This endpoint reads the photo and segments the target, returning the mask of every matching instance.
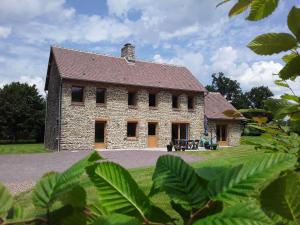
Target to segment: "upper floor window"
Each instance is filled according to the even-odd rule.
[[[194,97],[192,96],[188,96],[188,100],[187,98],[188,102],[188,108],[189,110],[193,110],[195,106],[194,101]]]
[[[136,106],[137,104],[137,93],[135,92],[128,92],[128,105],[131,106]]]
[[[157,105],[156,94],[150,93],[149,94],[149,107],[156,107]]]
[[[72,102],[83,102],[83,92],[84,88],[79,86],[72,86]]]
[[[127,122],[127,137],[137,137],[137,122]]]
[[[106,90],[102,88],[97,88],[96,91],[96,103],[99,104],[105,104],[106,92]]]
[[[172,108],[177,108],[175,109],[179,108],[179,97],[177,95],[173,95],[172,98]]]

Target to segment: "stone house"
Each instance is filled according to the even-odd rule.
[[[45,136],[45,148],[52,150],[89,150],[97,148],[118,149],[165,147],[172,139],[199,139],[204,133],[205,96],[208,92],[186,67],[151,62],[147,62],[135,59],[135,49],[133,45],[125,44],[121,51],[121,57],[115,57],[57,47],[51,47],[45,87],[47,94],[47,106]],[[236,137],[226,144],[237,145],[240,134],[237,122],[236,129],[228,129],[228,135]]]

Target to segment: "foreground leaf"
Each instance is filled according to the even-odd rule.
[[[33,199],[33,203],[38,207],[47,209],[56,200],[64,196],[69,192],[73,190],[73,188],[79,185],[83,182],[82,176],[85,172],[85,167],[94,164],[97,160],[101,159],[97,152],[94,152],[84,158],[73,165],[65,171],[61,173],[51,173],[46,176],[42,177],[35,187],[33,193],[32,197]]]
[[[251,0],[239,0],[231,9],[229,13],[230,18],[232,16],[233,16],[237,15],[243,12],[248,8],[251,3]]]
[[[272,14],[275,9],[277,8],[279,0],[252,0],[251,4],[251,8],[249,16],[247,18],[248,20],[255,21],[260,20]]]
[[[141,223],[135,218],[124,215],[119,214],[115,214],[109,217],[102,217],[97,220],[92,224],[94,225],[142,225],[142,223]]]
[[[290,79],[294,80],[296,76],[300,75],[300,56],[298,55],[290,60],[283,68],[279,73],[280,78],[284,80]]]
[[[111,162],[104,162],[99,164],[91,166],[86,169],[89,176],[92,181],[97,188],[99,196],[99,200],[102,206],[105,210],[111,214],[115,213],[128,215],[133,216],[140,218],[144,220],[151,220],[151,218],[147,218],[147,214],[151,211],[152,207],[148,198],[143,191],[139,188],[137,184],[126,169],[115,163]]]
[[[6,187],[0,183],[0,218],[2,218],[5,217],[8,211],[12,206],[13,202],[13,198]],[[1,222],[1,219],[0,220]]]
[[[288,26],[290,30],[297,38],[300,43],[300,22],[299,24],[300,18],[300,9],[295,7],[293,7],[290,12],[288,16]]]
[[[281,172],[294,167],[296,163],[296,157],[286,154],[267,154],[267,155],[256,157],[242,165],[233,168],[227,171],[209,183],[208,189],[211,199],[215,200],[219,200],[231,204],[238,201],[243,197],[257,195],[260,188],[267,183],[275,179]]]
[[[291,35],[287,33],[268,33],[261,35],[257,36],[254,40],[250,42],[247,46],[249,48],[257,54],[262,55],[270,55],[282,52],[283,51],[287,51],[297,46],[297,42],[295,38]]]
[[[300,173],[293,172],[286,176],[279,178],[272,183],[265,189],[261,192],[261,203],[264,208],[271,211],[276,213],[287,219],[292,221],[296,224],[300,224]]]
[[[150,195],[151,196],[159,192],[164,192],[171,197],[174,202],[178,204],[181,204],[184,209],[190,210],[194,208],[199,208],[203,206],[208,200],[206,189],[206,183],[207,183],[204,179],[200,178],[192,167],[179,157],[169,155],[165,155],[160,157],[157,161],[156,167],[152,178],[153,184]]]
[[[252,204],[245,203],[241,203],[228,208],[227,208],[221,213],[216,214],[199,220],[194,223],[194,225],[217,225],[215,224],[230,225],[244,224],[251,225],[262,225],[273,224],[271,220],[266,216],[260,208]]]

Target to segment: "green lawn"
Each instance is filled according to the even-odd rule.
[[[14,154],[31,153],[40,153],[47,152],[44,148],[43,144],[0,144],[0,154]]]
[[[210,165],[221,168],[225,166],[230,166],[238,164],[242,162],[242,160],[248,159],[251,156],[259,154],[265,154],[256,151],[253,146],[248,145],[244,144],[249,138],[245,136],[242,140],[242,145],[235,147],[222,148],[218,150],[214,151],[202,151],[182,152],[179,154],[189,154],[206,158],[202,161],[190,164],[195,168],[202,168],[206,167]],[[137,182],[143,191],[147,194],[149,193],[152,184],[152,180],[151,180],[154,169],[154,167],[147,167],[149,168],[144,168],[130,169],[129,171],[133,177]],[[179,217],[171,208],[167,195],[163,194],[159,194],[151,198],[153,202],[164,210],[170,215],[174,217],[179,218]],[[28,204],[27,201],[30,196],[30,192],[22,193],[17,196],[19,203],[26,205]],[[96,194],[94,190],[92,190],[89,196],[96,196],[93,194]],[[250,137],[251,140],[254,140],[260,137]]]

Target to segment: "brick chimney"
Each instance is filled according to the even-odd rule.
[[[135,46],[134,46],[130,43],[126,43],[121,50],[121,57],[127,58],[125,59],[130,62],[135,62]]]

